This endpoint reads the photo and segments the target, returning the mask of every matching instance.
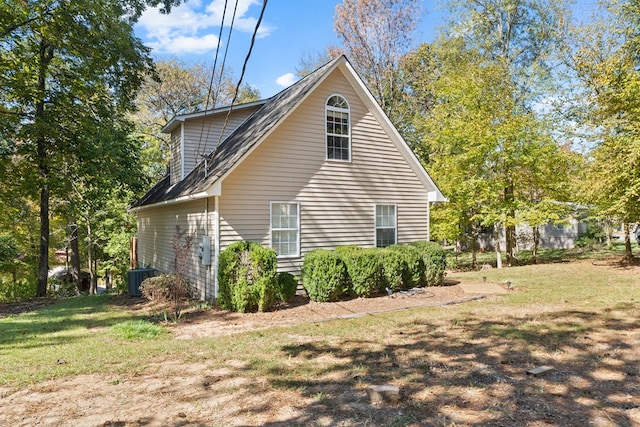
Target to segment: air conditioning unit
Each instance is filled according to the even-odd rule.
[[[145,279],[149,277],[153,277],[158,274],[158,270],[151,268],[144,268],[142,269],[136,269],[128,271],[128,295],[134,297],[141,296],[140,286]]]

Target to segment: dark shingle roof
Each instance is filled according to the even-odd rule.
[[[345,57],[339,57],[326,64],[304,78],[265,101],[262,107],[255,112],[221,143],[217,149],[208,155],[207,160],[202,162],[181,181],[171,186],[168,174],[142,197],[132,208],[165,202],[205,191],[228,171],[288,114],[298,101],[306,96],[327,74],[339,61],[346,61]],[[205,175],[205,162],[207,166],[207,172]]]

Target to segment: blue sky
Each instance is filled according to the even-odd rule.
[[[333,18],[335,7],[342,0],[269,0],[243,81],[258,88],[262,97],[272,96],[295,81],[294,74],[301,57],[323,51],[331,44],[340,45],[333,29]],[[146,11],[135,28],[137,36],[148,46],[152,48],[154,57],[161,59],[175,58],[187,62],[196,62],[209,66],[213,65],[225,0],[188,0],[168,15],[163,15],[153,9]],[[230,66],[236,79],[240,77],[242,66],[250,45],[250,40],[262,6],[262,0],[239,0],[225,66]],[[423,5],[423,16],[416,37],[416,43],[433,41],[438,27],[443,24],[444,15],[439,6],[439,0],[424,0]],[[227,46],[230,20],[236,1],[229,0],[220,47],[219,62]],[[582,6],[593,6],[596,0],[579,0]],[[584,13],[584,7],[579,7],[577,11]]]
[[[295,81],[293,77],[301,57],[323,51],[331,44],[340,45],[333,30],[333,18],[335,7],[342,0],[269,0],[243,81],[259,89],[262,97],[272,96]],[[196,62],[212,66],[216,49],[225,0],[189,0],[177,8],[173,9],[170,15],[162,15],[156,10],[147,10],[135,28],[136,34],[147,46],[152,47],[154,57],[161,59],[175,58],[187,62]],[[235,79],[240,77],[242,65],[249,49],[251,36],[262,7],[262,0],[239,0],[226,63],[232,68]],[[440,16],[433,1],[424,1],[424,8],[426,13],[419,31],[419,41],[432,41],[435,34],[434,26],[440,23]],[[230,18],[235,1],[229,0],[219,57],[220,61],[226,47]]]

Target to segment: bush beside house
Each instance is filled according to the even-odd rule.
[[[333,251],[318,249],[306,254],[303,266],[302,283],[312,301],[336,301],[344,294],[362,297],[372,297],[384,292],[385,288],[395,291],[414,287],[433,286],[441,284],[444,278],[446,263],[445,253],[441,246],[435,243],[424,241],[420,241],[407,245],[394,245],[388,248],[363,248],[351,246],[340,247]]]
[[[238,312],[255,311],[266,311],[272,307],[275,302],[278,293],[277,278],[277,265],[276,254],[273,249],[262,247],[259,243],[244,241],[240,241],[232,244],[220,253],[219,270],[218,274],[219,288],[218,302],[222,308]]]

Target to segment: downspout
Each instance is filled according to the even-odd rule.
[[[214,285],[214,299],[217,300],[218,296],[219,289],[218,276],[218,263],[220,251],[220,225],[219,202],[219,196],[214,196],[214,238],[214,252],[213,267],[214,279],[213,277]]]
[[[208,225],[209,217],[209,202],[208,204],[209,199],[205,197],[204,202],[204,212],[205,216],[204,227],[204,236],[209,236],[209,229]],[[208,296],[207,289],[209,280],[207,280],[210,272],[210,266],[203,262],[200,264],[204,264],[205,270],[204,278],[203,295],[203,300],[207,300]]]

